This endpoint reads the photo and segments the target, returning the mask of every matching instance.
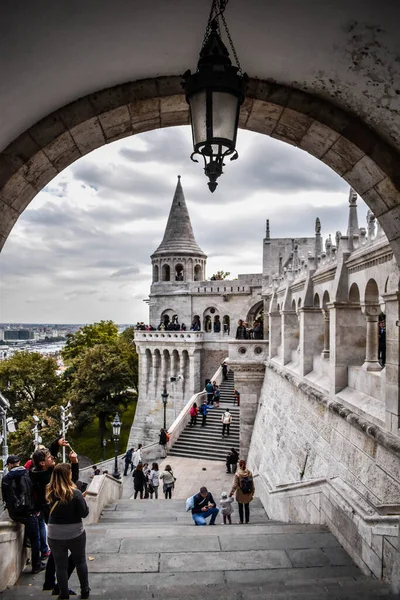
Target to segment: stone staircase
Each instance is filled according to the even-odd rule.
[[[200,414],[197,419],[197,425],[194,427],[190,427],[189,423],[178,439],[175,443],[170,452],[170,456],[178,456],[190,458],[199,458],[218,461],[225,461],[226,456],[232,447],[239,449],[240,443],[240,433],[239,408],[233,404],[234,377],[233,371],[228,371],[228,380],[222,381],[220,387],[221,394],[220,403],[220,408],[213,407],[208,412],[205,428],[201,427],[202,419]],[[221,417],[226,408],[229,408],[233,418],[230,428],[230,435],[222,438],[222,428]]]
[[[240,435],[239,408],[231,405],[228,406],[233,418],[230,428],[230,435],[222,438],[222,428],[221,417],[224,412],[226,407],[225,403],[221,402],[220,408],[211,408],[208,413],[205,428],[201,427],[202,417],[200,414],[197,419],[197,425],[194,427],[187,426],[173,446],[169,454],[172,456],[178,456],[192,458],[200,458],[218,461],[225,461],[226,456],[232,447],[239,449]]]
[[[215,527],[194,527],[190,513],[186,513],[184,499],[162,500],[141,500],[123,499],[105,509],[99,523],[86,528],[91,597],[106,600],[130,600],[137,598],[144,600],[258,600],[323,600],[346,599],[374,600],[395,598],[384,584],[362,574],[326,527],[321,526],[289,524],[269,521],[258,498],[251,503],[251,524],[222,526],[220,516]],[[43,576],[22,575],[18,584],[2,594],[2,600],[49,597],[49,592],[41,592]],[[75,573],[70,580],[71,588],[80,591]],[[232,519],[237,518],[237,505]]]

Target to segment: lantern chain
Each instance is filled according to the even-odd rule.
[[[203,41],[202,48],[204,47],[211,31],[211,23],[216,20],[219,30],[219,18],[220,16],[230,45],[231,50],[238,68],[238,72],[241,76],[243,74],[236,50],[234,46],[224,15],[224,12],[229,1],[230,0],[213,0],[204,37]],[[220,31],[217,32],[220,34]]]

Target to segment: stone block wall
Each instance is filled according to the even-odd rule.
[[[327,524],[358,565],[366,572],[394,581],[398,575],[396,564],[400,557],[398,550],[398,512],[400,501],[400,446],[397,438],[373,425],[369,425],[358,416],[316,391],[292,374],[270,362],[268,362],[249,452],[249,465],[256,476],[256,487],[270,518],[286,521]]]

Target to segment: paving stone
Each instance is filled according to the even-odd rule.
[[[344,549],[339,545],[336,547],[323,547],[322,550],[329,560],[330,564],[339,566],[344,565],[354,565],[354,562]]]
[[[281,549],[283,550],[290,549],[311,548],[316,547],[320,548],[324,547],[337,546],[342,550],[339,543],[333,535],[329,533],[311,533],[309,534],[299,533],[297,534],[284,534],[278,535],[274,534],[260,535],[248,535],[237,537],[234,539],[221,537],[220,543],[222,550],[247,550],[251,549],[255,550],[272,549]],[[335,564],[349,564],[347,563],[332,563]],[[346,556],[348,555],[343,551]]]
[[[159,553],[149,554],[135,554],[134,561],[131,555],[118,553],[101,553],[92,561],[88,561],[89,573],[99,573],[103,572],[110,573],[133,573],[156,572],[159,570]]]
[[[210,552],[203,555],[202,560],[196,563],[191,554],[175,553],[161,555],[160,571],[163,572],[192,570],[193,572],[200,571],[204,571],[235,570],[240,571],[250,569],[278,569],[291,566],[285,551],[271,550],[265,551],[227,552]]]
[[[157,536],[159,537],[146,537],[130,538],[122,540],[120,552],[130,554],[136,554],[136,552],[158,552],[162,553],[175,552],[201,552],[220,551],[219,536],[197,537],[199,536],[177,537],[172,540],[171,537]]]
[[[322,550],[318,548],[314,548],[310,549],[303,549],[287,550],[287,554],[291,562],[294,567],[311,567],[324,566],[329,564],[329,560]]]
[[[356,578],[365,579],[365,577],[357,567],[342,567],[326,566],[324,567],[293,568],[256,570],[234,571],[227,571],[225,575],[227,583],[248,583],[261,585],[273,582],[285,582],[289,581],[294,582],[302,582],[307,581],[318,582],[325,580],[332,582],[341,581],[345,582],[349,579],[353,581]]]

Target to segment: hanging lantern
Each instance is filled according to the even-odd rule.
[[[231,161],[237,159],[236,142],[240,108],[246,93],[248,77],[242,72],[223,13],[226,7],[227,0],[213,0],[212,6],[196,72],[192,74],[189,69],[183,76],[184,80],[183,85],[190,112],[194,151],[191,156],[194,163],[199,161],[193,157],[199,153],[204,159],[204,172],[209,179],[208,186],[212,193],[216,190],[218,177],[223,173],[224,158],[229,157]],[[219,18],[222,20],[237,66],[233,66],[228,51],[221,38]]]

